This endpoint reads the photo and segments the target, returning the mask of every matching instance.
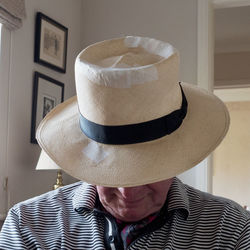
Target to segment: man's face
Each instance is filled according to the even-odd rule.
[[[123,221],[127,222],[131,222],[138,221],[146,217],[151,214],[160,210],[164,204],[170,187],[172,183],[173,179],[169,179],[155,183],[135,187],[119,188],[113,188],[109,187],[97,186],[97,190],[99,197],[100,201],[105,209],[116,218]]]

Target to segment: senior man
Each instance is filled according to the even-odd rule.
[[[59,105],[44,118],[37,131],[37,139],[44,152],[65,171],[81,181],[17,204],[9,212],[0,236],[0,249],[7,249],[230,249],[250,249],[250,214],[233,201],[202,192],[184,184],[175,176],[196,165],[212,152],[222,140],[228,130],[229,118],[227,109],[217,97],[188,83],[179,82],[179,59],[177,50],[168,43],[149,38],[139,37],[124,37],[93,44],[82,51],[76,59],[75,71],[77,98],[74,97]]]

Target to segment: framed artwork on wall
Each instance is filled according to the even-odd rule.
[[[64,101],[64,84],[50,77],[45,75],[38,72],[35,72],[34,76],[33,93],[32,108],[31,131],[31,141],[29,142],[37,144],[37,141],[35,137],[36,130],[38,126],[41,121],[55,106]]]
[[[38,12],[36,16],[35,40],[35,46],[34,61],[38,63],[60,72],[65,73],[66,71],[67,47],[68,31],[66,27],[40,12]]]

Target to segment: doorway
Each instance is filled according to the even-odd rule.
[[[250,206],[250,146],[250,73],[249,69],[250,59],[250,37],[249,33],[250,19],[250,3],[246,1],[224,1],[228,4],[214,8],[214,39],[215,43],[214,54],[214,93],[223,100],[229,111],[231,119],[231,124],[227,135],[222,143],[213,153],[212,190],[213,194],[225,197],[233,200],[244,206]],[[218,3],[220,1],[213,1]]]

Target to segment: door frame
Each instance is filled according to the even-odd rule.
[[[213,93],[214,85],[214,42],[215,38],[214,31],[214,9],[248,6],[250,5],[250,0],[197,0],[197,12],[198,10],[197,17],[197,85]],[[207,158],[207,162],[204,171],[203,175],[204,177],[203,182],[206,187],[206,191],[212,193],[212,168],[213,170],[212,161],[212,154]]]

